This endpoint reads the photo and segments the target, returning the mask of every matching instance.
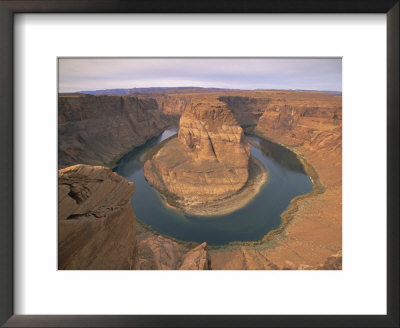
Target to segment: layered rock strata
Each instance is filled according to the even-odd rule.
[[[155,235],[136,222],[136,218],[131,206],[130,197],[135,191],[134,184],[103,166],[75,165],[64,169],[59,170],[58,203],[58,269],[87,270],[126,270],[155,269],[170,270],[174,269],[185,270],[210,270],[210,260],[206,242],[191,249],[163,236]]]
[[[168,94],[166,95],[155,95],[154,98],[157,102],[159,107],[165,115],[171,116],[176,118],[178,122],[180,117],[191,104],[193,95],[189,94],[179,95],[181,94]]]
[[[267,109],[269,104],[271,103],[272,99],[268,97],[259,97],[237,96],[220,96],[219,100],[226,103],[228,107],[232,112],[240,125],[257,125],[258,119],[262,116],[263,112]]]
[[[135,189],[134,185],[107,168],[99,166],[75,165],[58,171],[58,269],[133,269],[136,246],[135,216],[129,200]]]
[[[237,192],[246,184],[249,175],[248,166],[249,168],[250,149],[243,132],[233,115],[225,105],[217,100],[213,102],[198,102],[191,105],[181,117],[178,137],[165,144],[144,166],[144,174],[149,183],[166,196],[168,201],[195,202],[206,202],[225,198]]]
[[[135,265],[135,269],[140,270],[210,270],[211,268],[209,253],[207,249],[207,244],[203,243],[190,250],[174,241],[165,237],[159,235],[155,236],[150,233],[145,233],[146,237],[142,237],[139,233],[137,260]]]
[[[342,268],[342,161],[342,130],[341,97],[333,96],[326,94],[310,93],[301,98],[295,93],[283,93],[280,101],[268,107],[259,120],[255,131],[262,136],[289,147],[304,162],[307,173],[313,181],[314,189],[312,193],[298,197],[292,201],[290,206],[282,215],[285,226],[279,232],[267,237],[260,245],[235,247],[222,251],[211,252],[211,260],[213,264],[213,269],[264,269],[268,267],[281,269],[298,270],[316,269],[321,270],[337,270]]]
[[[85,164],[111,166],[126,152],[144,143],[149,139],[160,134],[172,122],[160,110],[156,101],[151,98],[143,98],[132,96],[102,96],[80,95],[60,95],[58,101],[58,164],[60,168],[76,164]]]

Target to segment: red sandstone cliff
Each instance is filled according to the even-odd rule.
[[[84,164],[112,166],[116,160],[128,151],[146,142],[149,138],[159,135],[172,121],[162,114],[155,100],[150,98],[140,98],[132,96],[101,96],[79,95],[59,95],[58,106],[58,164],[60,168],[76,164]]]

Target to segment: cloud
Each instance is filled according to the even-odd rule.
[[[290,89],[309,89],[341,91],[342,67],[340,58],[311,58],[305,59],[283,58],[163,58],[66,58],[59,60],[59,92],[71,92],[75,91],[114,88],[192,86],[250,89],[265,88]]]

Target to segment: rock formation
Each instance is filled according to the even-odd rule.
[[[182,260],[182,263],[178,270],[205,270],[210,269],[210,259],[208,253],[206,249],[207,244],[205,242],[186,253]]]
[[[163,115],[155,100],[151,98],[141,98],[133,96],[101,96],[60,94],[58,102],[58,152],[59,168],[77,164],[83,164],[112,166],[123,154],[136,147],[145,143],[148,139],[158,135],[171,123],[167,116]]]
[[[166,196],[168,201],[199,202],[213,201],[227,197],[240,190],[246,183],[248,179],[248,169],[250,154],[250,148],[244,136],[242,128],[238,125],[236,120],[225,104],[216,100],[212,102],[195,102],[185,111],[180,120],[178,138],[171,140],[160,149],[151,160],[147,161],[144,166],[144,174],[149,183]]]
[[[136,222],[136,218],[131,206],[130,197],[135,191],[134,184],[105,167],[84,165],[77,165],[59,170],[58,201],[58,269],[87,270],[97,270],[102,269],[111,270],[156,269],[205,270],[210,269],[208,253],[205,242],[193,249],[189,249],[166,237],[156,236],[140,227]]]
[[[136,264],[136,269],[141,270],[163,270],[176,269],[180,264],[184,252],[178,243],[176,242],[158,235],[159,236],[149,236],[142,240],[138,241],[138,258]]]
[[[143,240],[138,241],[138,248],[137,259],[135,269],[140,270],[211,270],[210,259],[206,243],[203,243],[192,249],[188,250],[183,246],[172,240],[160,235],[156,236],[149,234],[145,237],[138,236]]]
[[[130,197],[135,191],[134,185],[107,168],[99,166],[77,165],[59,170],[58,183],[58,269],[133,269],[136,239],[135,224],[135,216],[130,205]]]

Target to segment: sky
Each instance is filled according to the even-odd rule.
[[[217,58],[63,58],[59,58],[59,92],[87,91],[118,88],[175,87],[193,86],[251,90],[256,89],[294,89],[309,90],[342,91],[342,63],[340,58]]]

